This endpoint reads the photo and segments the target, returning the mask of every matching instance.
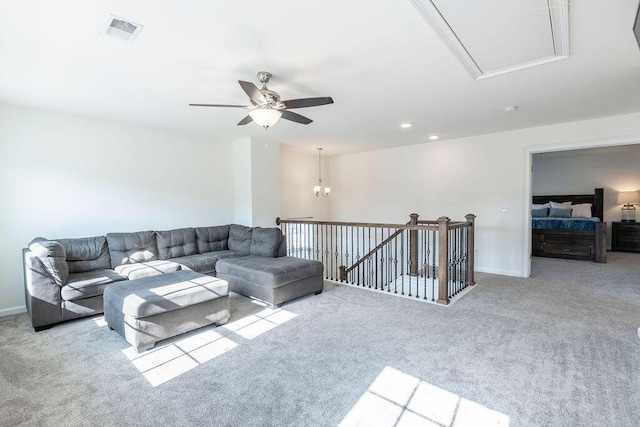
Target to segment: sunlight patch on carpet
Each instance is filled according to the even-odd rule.
[[[462,397],[422,380],[387,366],[383,370],[342,421],[339,425],[344,427],[357,426],[387,426],[472,427],[508,427],[510,422],[509,416]]]
[[[205,329],[201,331],[194,331],[162,341],[153,348],[138,354],[132,346],[121,351],[151,385],[155,387],[173,379],[223,354],[240,345],[225,335],[231,335],[226,331],[230,331],[246,339],[253,339],[296,317],[297,314],[281,309],[271,309],[266,307],[259,311],[214,329]],[[108,326],[103,316],[93,320],[98,327]]]
[[[290,320],[298,316],[297,314],[281,309],[274,309],[267,308],[255,314],[247,316],[236,321],[225,324],[222,327],[231,331],[247,339],[252,339]]]
[[[142,353],[137,353],[132,346],[121,351],[143,375],[148,382],[154,387],[164,383],[238,346],[238,344],[213,330],[206,330],[157,347]]]
[[[93,319],[95,323],[98,327],[103,327],[107,326],[107,323],[104,317],[105,316],[100,316],[94,319]]]

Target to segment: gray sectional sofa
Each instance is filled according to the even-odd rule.
[[[105,236],[49,240],[42,238],[35,238],[24,251],[24,263],[26,306],[35,330],[45,329],[59,322],[92,315],[103,312],[103,293],[108,286],[114,283],[188,270],[222,279],[228,282],[230,291],[261,300],[273,307],[307,294],[321,292],[323,287],[323,265],[319,262],[286,256],[284,237],[278,228],[252,228],[234,224],[221,226],[186,228],[163,231],[147,231],[128,233],[110,233]]]

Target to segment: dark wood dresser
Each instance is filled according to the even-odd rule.
[[[640,252],[640,222],[612,222],[612,251],[636,252]]]

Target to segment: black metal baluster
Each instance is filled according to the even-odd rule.
[[[457,239],[458,243],[457,256],[457,264],[458,274],[457,272],[458,280],[458,294],[462,289],[463,282],[462,271],[462,253],[463,249],[462,244],[462,230],[461,228],[457,230]]]
[[[397,287],[398,271],[397,267],[398,263],[398,257],[397,259],[398,254],[397,247],[398,240],[398,236],[396,236],[393,240],[393,255],[394,259],[393,264],[393,276],[394,290],[394,294],[397,294]]]
[[[344,233],[343,246],[345,250],[344,255],[344,267],[346,268],[350,266],[349,263],[349,243],[348,234],[351,227],[349,227],[345,226],[344,231]],[[345,276],[345,282],[347,278]]]
[[[423,268],[422,266],[423,271],[424,283],[423,295],[423,299],[427,300],[427,292],[426,292],[428,273],[428,266],[427,262],[428,258],[428,230],[422,230],[423,248]]]
[[[338,242],[338,227],[336,224],[335,229],[336,234],[335,249],[335,263],[334,276],[338,278],[340,278],[339,268],[340,266],[340,259],[338,253],[338,249],[340,245],[340,242]],[[340,229],[342,229],[342,226],[340,226]]]
[[[314,224],[314,231],[315,237],[314,241],[316,249],[315,254],[315,260],[318,261],[321,259],[320,256],[320,243],[319,239],[320,239],[319,233],[319,229],[320,225]]]
[[[303,225],[299,223],[298,228],[298,253],[299,251],[298,257],[303,258],[304,258],[304,253],[303,232]]]
[[[314,250],[314,246],[315,240],[314,236],[315,230],[315,225],[310,223],[309,228],[309,259],[314,260],[314,255],[315,257]]]
[[[449,281],[449,288],[448,293],[450,298],[451,297],[453,293],[453,271],[452,266],[453,252],[453,248],[451,232],[449,229],[448,233],[449,233],[448,245],[449,243],[448,251],[449,255],[448,260],[449,264],[448,269],[449,267],[449,275],[448,273]]]
[[[356,262],[359,262],[360,258],[360,252],[359,248],[360,242],[359,236],[360,236],[359,227],[355,227],[356,235]],[[355,280],[356,284],[359,284],[360,280],[360,265],[359,263],[355,273]]]
[[[465,289],[468,285],[469,281],[468,269],[469,263],[469,227],[468,225],[464,227],[465,237],[464,236],[465,243],[464,247],[465,253],[464,275]]]
[[[322,240],[321,251],[322,261],[324,266],[325,274],[325,278],[329,279],[328,278],[328,269],[326,256],[327,234],[327,225],[325,224],[326,225],[322,225],[321,236]]]
[[[404,295],[405,272],[405,262],[404,258],[405,240],[406,228],[401,234],[400,254],[401,276],[401,295]]]
[[[375,260],[375,289],[378,289],[378,285],[380,285],[380,289],[382,289],[382,278],[381,280],[382,272],[382,259],[379,264],[378,254],[374,252],[373,256]],[[379,244],[378,235],[379,229],[375,228],[374,231],[374,245],[372,250],[376,248]]]
[[[353,230],[355,229],[357,233],[358,229],[356,227],[352,226],[349,228],[351,231],[351,262],[349,265],[349,267],[353,266],[353,250],[354,246],[353,237]]]
[[[432,240],[432,263],[431,261],[432,267],[432,302],[436,301],[435,281],[436,277],[436,255],[437,257],[436,251],[436,231],[430,231]]]

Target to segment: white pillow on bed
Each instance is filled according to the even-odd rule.
[[[548,203],[544,203],[546,204],[532,204],[532,209],[538,210],[539,209],[543,209],[548,208],[546,209],[550,208],[550,204]]]
[[[571,216],[575,218],[576,217],[585,217],[589,218],[592,217],[592,209],[591,211],[592,204],[588,203],[583,203],[585,204],[581,204],[571,205],[572,211]]]
[[[551,208],[560,209],[572,209],[572,206],[571,201],[564,202],[560,203],[552,201],[550,201],[550,206]]]

